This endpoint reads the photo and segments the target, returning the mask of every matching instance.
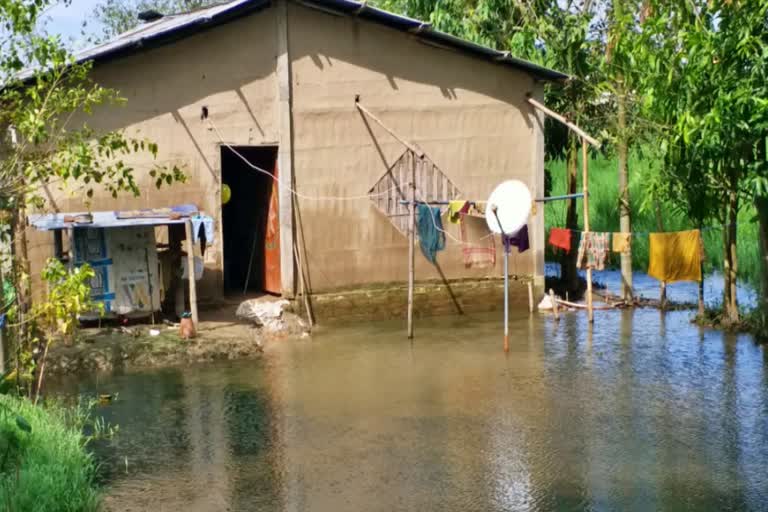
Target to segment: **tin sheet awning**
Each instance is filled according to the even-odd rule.
[[[39,230],[44,231],[75,228],[115,228],[135,226],[150,226],[176,224],[183,224],[189,216],[198,212],[198,208],[191,204],[185,204],[164,208],[123,211],[109,211],[47,214],[32,214],[28,216],[29,224]],[[92,215],[92,222],[84,223],[73,222],[72,218],[88,214]]]

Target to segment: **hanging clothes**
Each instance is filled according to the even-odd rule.
[[[443,229],[440,209],[431,207],[424,204],[419,204],[417,210],[417,224],[420,246],[423,254],[431,263],[436,263],[436,253],[445,248],[445,235]]]
[[[569,229],[559,228],[551,228],[550,233],[549,240],[549,244],[556,248],[562,249],[567,253],[569,253],[571,249],[571,232]]]
[[[527,251],[530,247],[529,235],[528,230],[528,226],[524,225],[519,231],[511,235],[506,236],[505,244],[507,244],[512,247],[512,246],[517,248],[519,253]]]
[[[681,281],[701,281],[701,255],[702,249],[701,238],[699,229],[679,232],[663,233],[651,233],[649,237],[650,244],[649,249],[649,262],[648,275],[666,283]]]
[[[193,237],[194,242],[197,242],[200,238],[203,234],[208,244],[212,244],[214,241],[214,225],[212,217],[205,215],[199,215],[190,217],[192,225]]]
[[[588,268],[592,269],[601,270],[605,269],[605,263],[609,249],[609,233],[583,232],[580,240],[577,258],[577,264],[579,268],[584,269]]]
[[[471,215],[485,216],[486,211],[487,203],[486,201],[476,201],[471,203],[471,207],[469,213]]]
[[[631,247],[631,233],[619,232],[614,232],[612,235],[612,251],[618,253],[626,253],[630,251]]]
[[[462,251],[463,261],[466,268],[475,268],[482,269],[494,267],[496,262],[496,251],[494,238],[488,229],[487,224],[484,218],[468,215],[464,215],[460,227],[460,232],[462,244]]]
[[[205,255],[206,248],[213,243],[214,237],[214,227],[213,220],[210,216],[204,215],[198,215],[190,217],[192,225],[193,240],[200,243],[200,247],[201,255]]]
[[[464,214],[467,214],[471,205],[469,201],[461,200],[453,200],[449,201],[448,212],[448,217],[450,222],[454,224],[460,223]]]

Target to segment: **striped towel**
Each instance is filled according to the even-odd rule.
[[[494,237],[491,235],[484,218],[467,215],[463,215],[462,221],[460,227],[462,245],[463,259],[464,263],[467,268],[476,268],[481,269],[494,267],[496,262],[496,251]]]

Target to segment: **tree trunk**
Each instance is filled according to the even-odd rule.
[[[701,249],[702,253],[701,255],[700,272],[702,277],[698,284],[698,316],[703,318],[705,313],[704,290],[704,243],[703,238],[701,241],[702,245]],[[702,227],[701,223],[699,223],[699,227],[700,233]]]
[[[761,295],[759,305],[759,311],[762,328],[768,327],[768,197],[756,197],[755,202],[759,223],[759,239],[761,270]]]
[[[727,215],[726,216],[726,226],[724,230],[724,298],[723,303],[724,319],[727,324],[733,325],[739,321],[739,317],[738,304],[736,292],[737,282],[737,255],[736,251],[737,245],[737,230],[738,198],[737,193],[733,188],[729,194]]]
[[[665,231],[662,213],[661,212],[661,207],[658,199],[654,199],[654,204],[656,217],[657,229],[661,232]],[[660,287],[660,302],[661,310],[664,311],[666,310],[667,300],[666,282],[661,280]]]
[[[17,325],[14,337],[16,357],[17,383],[19,382],[21,354],[29,339],[29,323],[27,318],[30,304],[30,265],[28,255],[28,246],[26,232],[26,216],[23,197],[18,200],[19,207],[14,210],[12,222],[13,244],[13,282],[16,294],[18,309]]]
[[[621,83],[622,77],[617,77],[620,84],[617,99],[617,148],[618,170],[619,199],[620,231],[626,233],[631,233],[631,216],[628,173],[628,148],[626,114],[626,97]],[[620,254],[622,282],[621,294],[625,301],[631,302],[633,298],[631,245],[629,250]]]
[[[570,292],[574,292],[578,290],[579,284],[577,267],[576,263],[577,251],[573,246],[570,252],[562,255],[561,262],[561,273],[566,290]],[[569,143],[567,157],[567,194],[575,194],[577,190],[578,162],[578,156],[579,150],[576,138],[569,135],[570,140]],[[578,219],[576,199],[570,199],[567,201],[566,222],[566,228],[573,230],[578,230]]]

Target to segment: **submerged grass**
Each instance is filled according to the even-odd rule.
[[[590,159],[589,175],[590,201],[590,227],[592,231],[619,231],[617,164],[615,158],[596,155]],[[648,266],[649,239],[646,233],[659,231],[655,212],[639,211],[640,198],[645,194],[642,171],[651,163],[634,156],[630,161],[630,196],[633,207],[632,216],[632,231],[639,234],[633,238],[632,256],[634,268],[645,272]],[[751,205],[740,212],[738,231],[738,250],[739,277],[754,287],[759,277],[760,266],[757,224],[752,222],[756,213]],[[705,272],[722,271],[723,259],[723,232],[720,226],[702,231],[705,254]],[[665,231],[675,231],[697,228],[692,221],[679,213],[669,204],[661,203],[661,210]],[[566,201],[548,202],[545,207],[546,228],[565,226]],[[551,195],[566,194],[566,168],[564,162],[549,162],[546,167],[551,173],[552,186]],[[579,226],[583,226],[583,206],[579,200],[577,204]],[[618,268],[619,260],[618,255],[611,254],[611,265]],[[579,191],[581,191],[581,173],[579,172]],[[553,256],[548,253],[548,260]]]
[[[80,408],[66,408],[55,404],[35,406],[27,400],[8,396],[0,396],[0,485],[0,510],[11,512],[89,512],[99,510],[99,495],[94,485],[95,463],[85,448],[86,440],[81,431],[87,414]]]

